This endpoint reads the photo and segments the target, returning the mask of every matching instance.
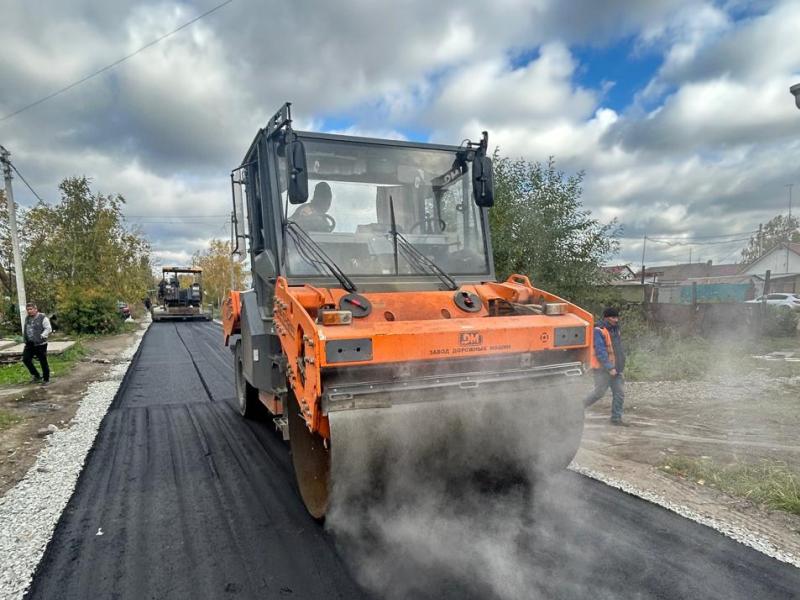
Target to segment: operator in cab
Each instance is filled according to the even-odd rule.
[[[332,232],[335,227],[335,220],[326,212],[330,209],[332,198],[332,192],[328,182],[320,182],[315,185],[312,199],[306,204],[299,206],[291,216],[291,220],[297,223],[303,230],[311,232]]]

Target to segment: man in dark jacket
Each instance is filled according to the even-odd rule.
[[[625,355],[621,340],[619,326],[619,310],[609,307],[604,310],[602,321],[595,326],[593,339],[594,353],[592,360],[592,367],[594,379],[594,391],[586,398],[584,403],[587,408],[602,398],[610,386],[612,393],[611,424],[621,426],[628,425],[622,420],[624,399],[624,382],[623,373],[625,365]]]
[[[332,191],[330,185],[326,182],[319,182],[315,187],[312,199],[306,204],[302,205],[295,210],[290,218],[306,231],[317,232],[332,232],[334,228],[335,223],[328,214],[332,201]]]
[[[47,357],[47,341],[52,329],[50,322],[44,314],[39,312],[35,303],[26,303],[27,316],[25,321],[23,334],[25,343],[22,360],[32,376],[31,383],[49,384],[50,372]],[[32,362],[34,357],[38,358],[42,371],[41,376]]]

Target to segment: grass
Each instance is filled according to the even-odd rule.
[[[133,333],[138,331],[140,327],[139,322],[129,322],[125,321],[127,322],[123,322],[122,329],[120,333]]]
[[[676,336],[659,336],[655,335],[646,340],[641,340],[628,351],[625,371],[626,379],[633,381],[667,381],[700,379],[708,372],[713,355],[709,342],[701,338],[683,338]]]
[[[85,348],[78,342],[72,347],[60,355],[47,356],[51,372],[51,377],[58,377],[69,371],[72,366],[86,354]],[[17,385],[27,383],[30,379],[30,375],[24,365],[20,362],[16,363],[0,366],[0,385]],[[41,373],[38,360],[34,359],[34,364]]]
[[[21,421],[23,419],[19,416],[14,414],[9,411],[0,409],[0,431],[4,430]]]
[[[743,464],[722,466],[709,459],[701,459],[686,457],[671,457],[660,469],[665,472],[713,487],[731,495],[746,498],[758,504],[800,515],[800,473],[784,464],[777,463]]]
[[[662,381],[699,380],[709,376],[727,376],[764,370],[774,377],[800,375],[800,363],[757,360],[751,356],[768,354],[775,351],[793,351],[800,355],[800,337],[796,335],[775,337],[763,336],[720,335],[709,339],[697,336],[685,335],[674,329],[654,327],[645,320],[642,310],[638,308],[630,308],[622,312],[622,336],[627,358],[625,373],[628,381]]]
[[[625,372],[628,381],[659,381],[700,380],[709,375],[730,376],[766,369],[771,377],[788,377],[800,375],[800,363],[781,361],[768,361],[751,358],[755,355],[769,354],[774,351],[794,351],[800,357],[800,342],[796,339],[774,341],[756,340],[721,340],[711,341],[698,337],[688,337],[670,333],[656,333],[627,340],[623,329],[623,342],[628,350]]]

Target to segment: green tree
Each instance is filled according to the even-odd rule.
[[[26,233],[24,248],[24,264],[28,297],[34,300],[45,310],[53,311],[62,300],[72,306],[81,303],[83,297],[97,306],[107,306],[119,299],[131,302],[140,300],[144,296],[152,278],[149,244],[138,231],[126,229],[121,212],[125,201],[121,195],[108,196],[92,192],[89,180],[85,177],[66,178],[60,185],[61,200],[56,204],[39,203],[23,216],[23,228]]]
[[[616,238],[618,227],[616,221],[604,224],[592,217],[590,212],[584,208],[581,200],[583,172],[568,176],[556,169],[552,156],[546,164],[519,159],[499,158],[495,152],[495,206],[489,211],[496,270],[499,278],[505,278],[512,273],[527,274],[537,286],[577,302],[585,301],[593,295],[594,286],[602,279],[601,265],[618,252],[619,244]]]
[[[778,214],[774,217],[757,233],[752,236],[743,250],[741,256],[741,262],[745,264],[750,263],[780,244],[785,242],[800,243],[800,220],[795,216],[786,216]]]
[[[212,239],[205,250],[196,252],[193,256],[193,265],[203,268],[203,283],[205,297],[219,307],[224,299],[225,295],[231,288],[232,276],[235,289],[239,290],[244,287],[243,267],[241,261],[232,259],[230,242],[217,239]]]

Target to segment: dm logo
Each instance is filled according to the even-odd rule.
[[[481,345],[483,341],[482,338],[482,334],[475,332],[460,332],[459,344],[462,346],[474,346]]]

